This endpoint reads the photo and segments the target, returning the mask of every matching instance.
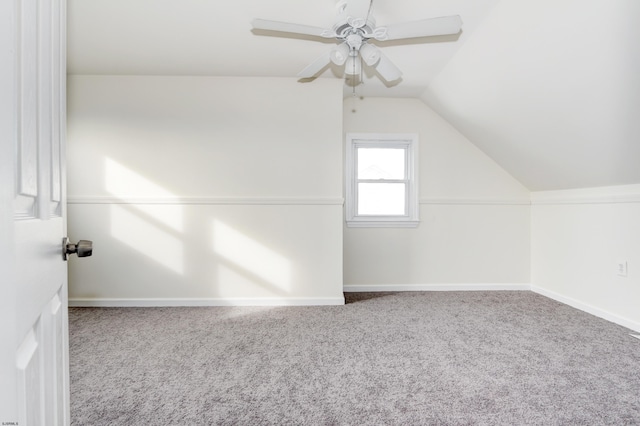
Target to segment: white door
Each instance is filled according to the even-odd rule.
[[[0,233],[0,275],[2,282],[0,289],[0,327],[2,339],[0,349],[0,425],[69,425],[68,337],[67,326],[67,267],[62,255],[62,241],[66,231],[64,150],[66,114],[65,109],[65,43],[66,13],[65,0],[0,0]]]

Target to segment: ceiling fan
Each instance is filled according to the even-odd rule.
[[[301,78],[312,78],[332,63],[338,66],[344,66],[345,74],[355,77],[361,74],[363,61],[367,66],[374,68],[381,78],[389,83],[399,80],[403,73],[372,42],[387,41],[432,36],[458,34],[461,28],[462,22],[459,15],[425,19],[377,27],[371,12],[373,0],[342,0],[337,3],[338,17],[332,28],[326,28],[262,19],[253,19],[252,24],[254,29],[306,35],[324,38],[335,38],[338,45],[317,59],[297,74]]]

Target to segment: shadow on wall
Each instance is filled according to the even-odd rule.
[[[276,296],[285,296],[292,291],[292,264],[291,260],[218,218],[202,222],[199,215],[189,215],[185,208],[185,200],[111,158],[105,158],[105,189],[117,200],[109,206],[109,235],[114,239],[179,276],[179,282],[190,286],[195,285],[206,276],[212,286],[206,291],[219,297],[236,297],[239,288],[254,288],[258,286]],[[200,203],[198,207],[207,207]]]

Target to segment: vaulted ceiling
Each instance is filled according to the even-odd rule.
[[[252,30],[251,20],[261,18],[331,28],[337,17],[337,0],[239,0],[224,2],[217,0],[69,0],[68,71],[73,74],[135,74],[168,75],[259,76],[292,77],[335,45],[335,40]],[[382,25],[448,15],[460,15],[463,20],[463,30],[460,35],[411,39],[404,43],[393,42],[379,43],[385,53],[404,73],[403,80],[391,87],[384,85],[378,77],[369,72],[364,75],[365,84],[357,88],[359,95],[371,96],[418,97],[478,26],[498,0],[374,0],[372,11],[378,25]],[[320,77],[336,78],[341,69],[329,67]],[[345,86],[345,93],[351,89]]]
[[[464,27],[460,35],[413,39],[406,43],[388,42],[379,44],[384,53],[405,73],[396,85],[385,85],[372,73],[365,73],[364,84],[356,88],[358,96],[419,97],[531,190],[541,190],[640,183],[640,27],[636,22],[640,15],[640,3],[636,0],[373,0],[373,14],[380,25],[447,15],[461,15]],[[336,16],[336,0],[239,0],[227,2],[216,0],[68,0],[68,70],[69,74],[103,74],[265,76],[295,77],[298,72],[333,46],[333,41],[252,32],[251,19],[262,18],[331,28]],[[337,78],[335,66],[327,68],[319,78]],[[345,96],[353,89],[345,84]]]
[[[640,183],[640,24],[640,3],[636,0],[503,0],[495,8],[422,94],[422,99],[532,191]]]

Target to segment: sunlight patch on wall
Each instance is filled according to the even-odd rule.
[[[218,285],[216,289],[217,296],[224,299],[232,299],[237,297],[246,295],[252,298],[266,297],[284,296],[285,292],[275,286],[267,285],[258,278],[252,274],[224,264],[217,264],[217,281]]]
[[[121,242],[150,258],[165,267],[179,274],[183,274],[184,270],[183,259],[184,259],[183,244],[181,240],[175,236],[144,219],[134,212],[130,211],[126,207],[119,205],[111,205],[111,235]]]
[[[291,282],[292,268],[290,260],[221,221],[213,220],[213,249],[216,254],[231,264],[234,268],[242,272],[232,271],[229,267],[225,273],[222,268],[219,273],[225,275],[218,277],[222,280],[232,280],[240,284],[246,284],[247,279],[259,284],[263,282],[262,287],[273,286],[273,290],[291,292]]]
[[[136,209],[142,212],[165,225],[177,231],[182,232],[184,227],[183,210],[182,206],[175,204],[169,204],[178,198],[173,194],[162,187],[110,158],[105,158],[105,187],[107,191],[116,197],[125,200],[129,199],[140,200],[154,200],[159,201],[158,204],[141,203],[131,204]]]

